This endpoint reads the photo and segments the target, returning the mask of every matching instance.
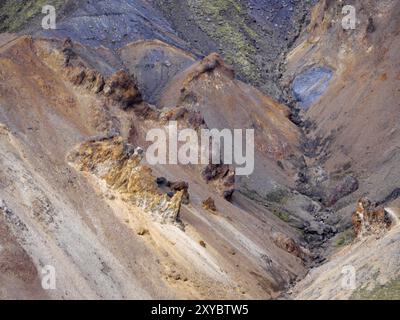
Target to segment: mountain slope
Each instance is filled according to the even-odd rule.
[[[156,109],[144,102],[126,108],[119,95],[105,95],[106,88],[114,81],[117,69],[100,59],[108,53],[70,42],[39,40],[23,37],[2,43],[0,55],[1,76],[0,120],[2,124],[1,161],[1,199],[5,202],[1,212],[9,219],[7,223],[38,270],[48,264],[55,266],[57,273],[57,289],[48,293],[53,298],[268,298],[278,296],[292,281],[305,273],[305,265],[302,259],[278,247],[272,233],[286,234],[288,238],[299,239],[298,235],[271,212],[253,205],[245,198],[241,200],[243,210],[215,194],[214,187],[201,178],[199,168],[194,168],[200,177],[196,179],[192,168],[155,166],[153,174],[143,166],[143,178],[129,178],[129,188],[125,190],[93,169],[102,162],[100,154],[87,166],[76,165],[76,148],[85,154],[91,154],[92,143],[112,151],[119,163],[108,168],[113,177],[122,177],[126,169],[117,142],[113,140],[116,134],[123,141],[129,140],[139,147],[148,128],[160,126]],[[189,183],[190,204],[177,203],[181,208],[178,216],[161,225],[154,210],[137,202],[143,192],[156,204],[167,199],[165,191],[157,189],[156,177],[162,175],[173,181],[185,181]],[[211,213],[203,208],[202,202],[210,196],[215,199],[217,212]],[[279,108],[271,112],[284,127],[290,123]],[[20,291],[20,298],[31,298],[28,288]],[[6,297],[12,297],[11,287],[6,286],[3,290]],[[105,88],[96,86],[102,76],[105,82]],[[148,183],[136,185],[148,175]],[[128,49],[142,51],[142,47],[132,47]],[[136,94],[127,86],[129,94]],[[132,139],[132,131],[139,133]],[[167,45],[159,43],[161,49]],[[38,295],[42,290],[37,286]]]
[[[40,11],[43,2],[38,0],[16,4],[7,0],[2,6],[4,13],[0,18],[2,31],[15,31],[19,30],[48,37],[69,37],[84,44],[95,46],[101,45],[113,48],[119,48],[133,41],[157,39],[200,56],[205,56],[213,52],[219,52],[228,63],[234,65],[239,78],[259,88],[264,92],[283,101],[289,99],[288,92],[283,92],[279,82],[284,68],[283,63],[285,54],[296,39],[307,20],[309,9],[315,0],[293,0],[271,1],[260,0],[236,1],[199,1],[177,0],[162,1],[124,0],[80,1],[57,0],[45,2],[57,8],[57,30],[42,30]]]
[[[356,30],[344,30],[341,23],[343,2],[323,1],[226,1],[90,0],[86,1],[54,1],[58,11],[58,30],[41,30],[40,1],[1,2],[0,30],[14,32],[0,34],[0,268],[0,298],[103,299],[319,299],[398,298],[399,261],[398,248],[400,209],[399,165],[399,48],[399,1],[349,1],[357,10]],[[244,176],[236,175],[238,168],[228,164],[172,165],[150,165],[144,155],[150,144],[145,137],[152,128],[167,133],[170,121],[180,129],[192,129],[198,133],[203,129],[255,129],[255,172]],[[41,284],[44,268],[54,266],[57,280],[55,290],[44,290]],[[347,271],[355,272],[356,286],[346,287],[343,280]]]
[[[318,190],[324,190],[329,193],[329,188],[346,176],[351,176],[358,181],[356,190],[343,198],[329,204],[340,219],[339,230],[343,231],[333,240],[333,244],[342,243],[326,264],[312,271],[307,279],[296,288],[296,297],[301,299],[332,298],[363,298],[374,297],[374,291],[383,290],[399,277],[397,246],[398,236],[397,222],[399,167],[399,135],[398,124],[400,117],[399,92],[400,6],[399,1],[352,1],[356,9],[358,22],[355,30],[343,30],[341,26],[341,5],[330,1],[321,1],[313,10],[311,23],[296,47],[288,56],[288,68],[286,77],[291,80],[317,66],[332,70],[333,76],[323,94],[304,114],[309,124],[306,128],[310,157],[308,161],[310,171],[317,167],[323,173],[313,179],[326,180],[316,186]],[[363,237],[341,248],[352,224],[351,220],[357,200],[362,197],[366,197],[384,208],[394,222],[392,229],[380,238],[375,235]],[[343,276],[341,272],[342,268],[349,265],[354,267],[357,273],[357,290],[345,290],[337,284]],[[393,291],[388,297],[399,298],[399,292]]]

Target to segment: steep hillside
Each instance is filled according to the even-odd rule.
[[[308,20],[309,9],[316,0],[287,0],[273,1],[257,0],[235,1],[196,1],[180,0],[158,1],[128,0],[76,1],[60,0],[48,1],[44,4],[54,5],[57,10],[57,30],[41,31],[41,8],[45,2],[37,1],[7,2],[3,3],[0,18],[0,31],[22,31],[52,37],[68,37],[85,44],[119,48],[133,41],[146,39],[150,40],[157,39],[186,50],[200,56],[205,56],[213,52],[219,52],[228,63],[234,65],[239,78],[259,88],[264,92],[283,101],[291,98],[289,92],[283,92],[279,82],[284,68],[283,62],[286,53],[296,39]]]
[[[207,55],[212,52],[219,52],[229,64],[233,65],[240,78],[260,88],[265,92],[275,97],[285,98],[278,83],[283,69],[282,63],[286,52],[298,36],[307,19],[310,7],[314,1],[298,1],[289,0],[277,1],[253,0],[239,1],[229,0],[207,1],[175,0],[162,1],[152,0],[165,15],[179,35],[194,48]]]
[[[400,143],[400,89],[400,2],[396,0],[369,1],[349,0],[356,10],[356,25],[353,31],[342,28],[344,1],[265,0],[165,1],[152,0],[48,1],[57,8],[57,30],[41,29],[41,1],[5,1],[0,3],[0,201],[0,299],[206,299],[399,299]],[[198,135],[203,130],[254,130],[254,170],[243,175],[237,174],[241,167],[230,162],[201,164],[154,164],[145,156],[152,145],[146,137],[154,128],[165,135],[168,155],[173,141],[170,124]],[[55,290],[42,288],[43,267],[55,267],[57,283]],[[350,286],[343,280],[346,272],[354,273],[355,285]],[[185,145],[200,142],[189,138]],[[233,147],[244,143],[235,139]]]
[[[159,166],[152,169],[138,164],[133,152],[144,140],[146,131],[163,123],[164,113],[140,100],[138,91],[130,78],[101,59],[109,54],[72,42],[38,40],[24,37],[3,41],[0,52],[1,104],[0,120],[2,124],[1,147],[1,210],[18,242],[37,269],[49,264],[57,269],[57,289],[47,293],[54,298],[275,298],[296,279],[304,275],[307,261],[307,251],[296,244],[297,252],[287,251],[285,241],[300,241],[299,235],[271,212],[252,203],[246,198],[240,198],[241,208],[233,205],[215,192],[214,185],[201,177],[201,168]],[[190,188],[182,188],[170,201],[165,189],[157,187],[156,178],[164,175],[170,181],[185,181]],[[270,109],[270,115],[277,119],[265,127],[268,131],[291,126],[282,106]],[[242,95],[249,94],[245,85],[231,78],[221,78],[218,69],[204,76],[217,85],[233,85],[244,90]],[[16,277],[25,285],[19,294],[20,298],[31,298],[32,280],[25,281],[21,272]],[[276,104],[258,92],[254,108],[265,108],[265,103]],[[149,43],[176,55],[175,60],[179,62],[180,51],[161,43]],[[277,136],[283,141],[296,139],[296,128]],[[215,201],[216,212],[203,209],[203,201],[210,197]],[[16,295],[6,283],[2,289],[6,299]],[[128,46],[125,50],[143,52],[142,46]],[[232,97],[231,104],[240,106],[240,97]],[[182,199],[185,192],[189,193],[189,202]],[[36,284],[35,295],[43,294]],[[176,119],[184,125],[186,120]],[[133,169],[137,176],[129,174]]]
[[[334,242],[343,245],[349,232],[354,205],[358,199],[365,196],[386,209],[396,222],[398,213],[398,205],[394,201],[399,197],[399,143],[400,139],[398,125],[400,118],[399,64],[400,60],[400,3],[396,1],[349,1],[355,6],[358,19],[355,30],[344,30],[341,25],[343,5],[330,1],[322,1],[313,9],[311,22],[298,44],[288,56],[288,68],[286,76],[288,83],[308,73],[315,87],[304,90],[306,98],[317,92],[321,92],[304,114],[304,130],[307,136],[304,146],[308,156],[308,167],[304,172],[302,189],[313,197],[320,197],[341,219],[339,230],[344,232],[337,236]],[[373,292],[397,279],[399,272],[396,257],[398,230],[395,226],[383,239],[367,238],[341,250],[332,257],[330,262],[310,274],[311,278],[299,286],[298,298],[328,298],[369,297],[373,297]],[[340,269],[346,265],[352,265],[357,271],[358,288],[356,292],[342,290],[336,283],[341,279]],[[333,75],[327,84],[319,80],[318,67],[327,70]],[[330,192],[346,194],[344,198],[332,197]],[[292,89],[297,90],[295,80]]]

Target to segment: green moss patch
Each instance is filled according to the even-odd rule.
[[[60,8],[67,0],[22,0],[18,1],[12,0],[4,0],[0,2],[0,32],[14,32],[18,31],[24,27],[29,21],[42,12],[43,6],[48,5],[52,5],[57,8]]]
[[[400,300],[400,277],[399,277],[382,286],[377,285],[374,289],[370,290],[364,287],[358,289],[352,294],[351,299],[356,300]]]
[[[239,1],[233,0],[215,0],[211,1],[207,0],[189,0],[189,5],[194,14],[196,23],[207,35],[216,40],[224,48],[226,61],[231,64],[242,74],[249,80],[256,82],[260,80],[260,73],[254,60],[257,50],[254,43],[262,42],[256,31],[251,28],[247,20],[246,9],[242,7]]]
[[[354,233],[352,229],[350,229],[343,232],[336,237],[335,244],[336,247],[340,247],[345,246],[352,242],[354,238]]]

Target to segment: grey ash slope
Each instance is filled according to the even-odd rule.
[[[201,1],[185,0],[152,1],[134,0],[105,0],[99,1],[90,0],[86,1],[65,1],[59,12],[58,31],[40,31],[40,19],[36,18],[30,23],[29,29],[41,36],[69,37],[84,44],[95,46],[101,45],[112,48],[119,48],[133,41],[148,39],[157,39],[200,56],[216,52],[220,53],[228,63],[234,66],[239,78],[259,88],[264,92],[282,101],[290,100],[290,92],[279,83],[283,71],[285,55],[299,35],[302,28],[307,22],[309,11],[315,0],[248,0],[244,1],[232,0]]]
[[[220,0],[211,1],[203,0],[198,1],[188,0],[151,0],[164,14],[181,37],[202,53],[219,52],[226,61],[234,66],[239,78],[259,88],[264,92],[280,100],[290,99],[290,93],[280,85],[280,80],[284,67],[283,63],[286,54],[307,22],[309,12],[314,0]]]
[[[69,37],[76,41],[92,46],[97,46],[101,45],[111,48],[119,48],[134,41],[146,39],[157,39],[181,48],[190,49],[176,34],[166,19],[146,1],[140,0],[103,0],[101,1],[89,0],[87,1],[67,1],[61,11],[61,16],[56,30],[46,31],[38,31],[38,35],[57,37]]]

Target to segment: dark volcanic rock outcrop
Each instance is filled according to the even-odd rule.
[[[120,70],[111,76],[107,81],[104,88],[104,92],[107,97],[109,97],[114,101],[121,104],[124,108],[128,108],[142,101],[142,97],[138,89],[135,81],[132,76],[128,75],[126,71]]]
[[[303,260],[307,260],[309,252],[307,252],[291,238],[281,233],[275,232],[272,236],[274,242],[278,247],[291,254]]]
[[[203,169],[202,174],[203,179],[208,182],[212,182],[216,187],[217,189],[226,200],[230,200],[235,190],[235,170],[231,166],[223,164],[219,165],[213,164],[209,164]]]

